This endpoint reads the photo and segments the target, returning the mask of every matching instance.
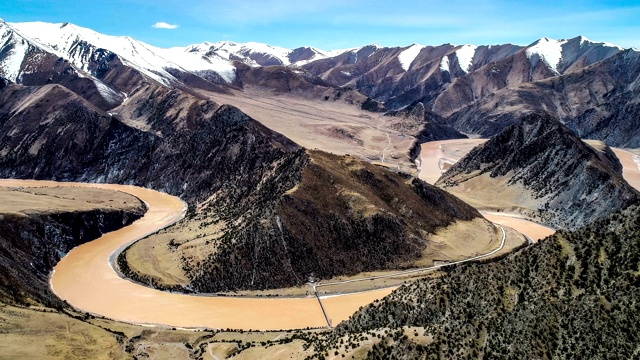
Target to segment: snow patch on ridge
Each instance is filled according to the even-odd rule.
[[[101,96],[111,104],[113,104],[120,103],[121,99],[120,94],[119,94],[115,91],[100,81],[95,79],[93,80],[95,84],[95,85]]]
[[[18,82],[21,66],[24,59],[28,50],[28,44],[23,41],[17,41],[13,43],[13,47],[7,56],[2,63],[2,69],[4,77],[14,82]]]
[[[401,52],[397,57],[399,61],[402,68],[406,71],[408,71],[412,63],[419,54],[424,46],[417,44],[413,44],[408,48]]]
[[[535,67],[540,60],[547,64],[552,70],[557,71],[562,58],[562,45],[567,42],[564,40],[559,41],[551,39],[545,37],[537,41],[528,47],[525,52],[527,57],[529,58],[533,67]]]
[[[472,45],[463,45],[455,51],[456,56],[461,69],[466,73],[468,73],[472,67],[472,63],[477,47],[478,46]]]
[[[441,61],[439,67],[441,71],[445,71],[450,73],[450,67],[449,58],[446,56],[444,56]]]
[[[231,83],[235,80],[235,68],[230,61],[214,54],[210,56],[203,56],[202,52],[208,50],[196,50],[190,47],[185,48],[157,49],[158,53],[171,60],[187,71],[195,72],[208,70],[212,70],[221,76],[226,82]]]
[[[590,39],[584,36],[579,36],[580,40],[580,45],[584,45],[586,43],[597,45],[602,45],[602,46],[615,48],[621,51],[625,49],[624,48],[620,46],[607,42],[597,42]]]

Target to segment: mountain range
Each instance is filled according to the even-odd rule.
[[[540,39],[527,46],[511,45],[452,45],[384,47],[371,45],[351,49],[328,51],[307,47],[288,49],[257,43],[207,42],[181,47],[162,49],[126,36],[109,36],[71,24],[0,22],[0,75],[11,82],[27,85],[61,84],[88,100],[103,110],[109,110],[121,104],[147,83],[194,93],[209,91],[222,93],[254,86],[281,93],[310,93],[319,99],[328,98],[327,89],[361,93],[359,103],[365,109],[398,111],[418,101],[430,112],[441,118],[445,125],[459,132],[489,137],[498,133],[529,111],[545,111],[558,118],[582,137],[602,140],[613,146],[640,146],[640,132],[632,120],[638,113],[639,51],[603,42],[595,42],[581,36],[566,40]]]
[[[208,42],[165,50],[126,36],[109,36],[68,23],[8,23],[0,20],[0,177],[129,184],[151,188],[182,197],[189,207],[184,221],[133,244],[116,258],[120,269],[130,279],[164,290],[201,293],[280,288],[370,271],[415,268],[418,263],[436,263],[450,247],[459,256],[481,242],[480,231],[498,231],[485,221],[466,190],[475,184],[493,186],[489,201],[512,201],[516,206],[496,206],[488,210],[516,212],[549,225],[569,229],[484,264],[450,265],[432,277],[400,287],[395,293],[364,308],[332,332],[299,332],[281,341],[305,341],[318,358],[349,350],[373,358],[438,358],[607,357],[617,350],[625,358],[637,356],[638,290],[638,193],[621,178],[622,165],[608,146],[640,147],[640,51],[578,37],[561,40],[542,38],[526,46],[508,44],[381,47],[374,45],[328,52],[310,47],[289,49],[256,43]],[[7,223],[0,237],[0,301],[21,304],[29,302],[67,306],[56,301],[46,282],[51,267],[71,246],[96,236],[68,237],[57,243],[39,235],[45,228],[64,233],[69,223],[102,224],[105,231],[139,216],[143,208],[117,214],[105,221],[75,214],[60,219],[44,216]],[[415,167],[402,167],[420,154],[420,142],[467,137],[493,137],[451,166],[437,183],[450,193],[412,177]],[[136,268],[135,253],[154,247],[149,269]],[[117,331],[112,333],[128,353],[136,336]],[[433,239],[441,231],[451,236],[445,244]]]

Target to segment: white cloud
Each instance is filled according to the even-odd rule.
[[[162,29],[175,29],[179,27],[177,24],[171,24],[164,22],[158,22],[152,25],[153,28]]]

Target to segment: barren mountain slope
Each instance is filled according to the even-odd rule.
[[[495,135],[507,126],[515,123],[524,114],[534,111],[545,111],[560,119],[581,137],[602,140],[611,146],[626,147],[635,147],[640,145],[640,135],[636,121],[638,110],[638,88],[640,72],[640,51],[626,50],[583,69],[577,69],[561,76],[534,82],[507,87],[496,92],[491,96],[483,98],[453,114],[448,120],[449,124],[460,131],[478,134],[487,137]]]

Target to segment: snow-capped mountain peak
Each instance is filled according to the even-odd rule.
[[[45,48],[50,49],[59,56],[68,60],[78,68],[88,73],[91,60],[95,58],[95,52],[100,49],[106,50],[119,56],[124,63],[137,69],[147,76],[163,84],[168,85],[179,82],[168,70],[173,69],[179,69],[184,71],[197,70],[211,70],[217,72],[226,81],[231,83],[234,79],[234,68],[231,63],[219,61],[203,61],[198,55],[175,56],[175,52],[170,49],[161,49],[134,39],[128,36],[114,36],[102,34],[70,23],[58,23],[28,22],[9,24],[20,33]]]
[[[420,52],[425,46],[418,44],[413,44],[408,47],[399,54],[397,58],[400,63],[401,67],[406,71],[408,71],[411,65]]]
[[[562,58],[562,46],[567,40],[561,40],[561,41],[550,39],[545,37],[540,39],[528,46],[525,52],[531,63],[534,68],[540,60],[548,65],[553,71],[558,72],[559,65]]]
[[[466,73],[470,72],[473,64],[473,60],[477,47],[478,46],[466,44],[459,47],[455,52],[460,68]]]
[[[583,36],[578,36],[573,38],[557,40],[546,38],[542,38],[527,47],[525,52],[531,63],[535,67],[538,62],[542,61],[550,67],[555,73],[562,73],[569,69],[578,61],[583,62],[582,66],[588,65],[602,60],[614,55],[620,51],[624,50],[622,47],[612,44],[604,42],[595,42]]]

